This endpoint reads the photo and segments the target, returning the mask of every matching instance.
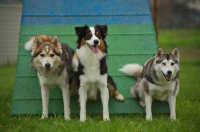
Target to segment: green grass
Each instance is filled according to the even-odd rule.
[[[116,115],[110,115],[111,121],[102,122],[102,115],[87,115],[87,121],[82,124],[79,120],[79,115],[72,115],[71,121],[66,121],[63,119],[63,115],[51,115],[49,119],[40,120],[40,115],[33,115],[17,116],[11,117],[11,107],[12,95],[14,84],[15,73],[16,67],[15,65],[4,66],[0,66],[0,121],[0,131],[4,132],[11,131],[23,132],[36,131],[54,131],[58,132],[67,131],[71,131],[73,132],[78,131],[88,132],[86,131],[97,132],[102,132],[100,131],[109,132],[118,132],[143,131],[141,132],[150,131],[155,131],[153,132],[162,131],[167,132],[171,131],[194,132],[200,131],[200,87],[199,78],[198,74],[200,73],[200,63],[199,54],[200,42],[193,42],[192,37],[197,38],[200,32],[191,30],[182,32],[179,30],[166,30],[162,31],[161,29],[159,36],[159,46],[164,48],[164,51],[170,51],[174,47],[178,47],[181,52],[181,69],[179,79],[180,77],[180,91],[177,97],[177,121],[171,121],[168,114],[153,114],[153,121],[145,121],[145,114],[138,114]],[[184,45],[180,45],[179,41],[183,40],[174,40],[179,38],[179,34],[183,34],[187,37],[187,34],[191,34],[194,32],[198,32],[198,34],[194,34],[189,38],[185,40]],[[196,50],[188,57],[189,52],[186,52],[187,50],[191,51]],[[164,37],[168,37],[171,36],[169,40]]]
[[[171,51],[174,47],[178,47],[181,55],[181,60],[194,61],[200,61],[200,30],[192,30],[176,29],[172,29],[170,30],[160,30],[159,33],[158,38],[159,42],[159,46],[163,48],[166,52],[171,52]]]

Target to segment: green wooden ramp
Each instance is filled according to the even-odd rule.
[[[118,102],[112,97],[109,102],[109,111],[114,114],[121,113],[144,113],[145,109],[140,106],[138,100],[131,97],[130,88],[135,84],[135,80],[123,74],[118,71],[122,66],[128,63],[140,63],[142,66],[145,60],[154,54],[157,48],[156,37],[151,17],[148,0],[108,0],[110,1],[102,0],[103,1],[95,0],[80,0],[82,1],[70,0],[24,0],[22,13],[20,35],[18,47],[18,54],[17,69],[16,73],[11,115],[26,114],[42,114],[42,105],[40,87],[35,70],[31,67],[30,62],[31,56],[30,52],[25,51],[24,46],[25,42],[33,35],[41,34],[58,35],[62,42],[67,42],[74,49],[76,45],[76,39],[74,27],[77,26],[82,26],[86,24],[93,26],[97,24],[108,24],[108,35],[106,39],[108,46],[108,56],[107,61],[109,73],[112,76],[116,83],[119,91],[125,96],[125,102]],[[51,90],[49,106],[49,113],[52,114],[54,113],[59,114],[63,114],[63,104],[61,92],[60,88],[56,88]],[[87,113],[102,113],[102,105],[100,100],[96,101],[87,101]],[[152,110],[155,113],[169,113],[169,108],[166,103],[154,102]],[[80,109],[77,97],[71,97],[71,110],[72,114],[78,114]]]

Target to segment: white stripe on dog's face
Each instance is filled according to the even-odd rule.
[[[45,46],[46,53],[47,52],[49,52],[49,50],[48,46]]]
[[[92,35],[91,39],[87,40],[87,43],[92,46],[94,46],[94,41],[96,40],[100,41],[99,40],[95,34],[95,28],[93,27],[91,27],[89,28],[92,34]],[[99,42],[98,45],[100,44]]]

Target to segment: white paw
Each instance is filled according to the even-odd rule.
[[[115,97],[118,101],[124,101],[124,97],[120,94],[119,95]]]
[[[42,114],[41,119],[45,119],[49,117],[48,116],[47,114]]]
[[[102,119],[105,121],[111,121],[109,120],[111,119],[107,118]]]
[[[176,120],[176,116],[170,116],[170,118],[173,122],[174,121]]]
[[[152,119],[152,114],[146,114],[146,119],[147,121],[151,121]]]
[[[81,114],[80,116],[80,120],[81,122],[85,122],[86,120],[86,115],[85,114]]]
[[[141,101],[139,102],[142,107],[146,107],[146,106],[145,102]]]
[[[67,120],[71,120],[70,115],[66,114],[65,113],[64,119]]]
[[[109,114],[104,114],[103,116],[103,120],[106,121],[110,121]]]
[[[146,117],[147,122],[148,121],[152,121],[152,117]]]

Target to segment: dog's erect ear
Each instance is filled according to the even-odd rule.
[[[160,58],[164,53],[162,49],[163,48],[158,48],[156,54],[155,53],[155,58]]]
[[[60,42],[58,36],[53,36],[51,42],[54,44],[58,44]]]
[[[97,29],[98,27],[104,35],[107,35],[107,31],[108,31],[107,25],[96,25]]]
[[[180,57],[178,48],[174,48],[171,53],[179,62],[179,59]]]
[[[35,46],[38,47],[42,44],[43,41],[41,37],[40,36],[36,36],[34,42],[35,42]]]
[[[76,35],[78,36],[82,33],[87,29],[90,28],[86,25],[82,27],[75,27]]]
[[[57,49],[56,48],[56,52],[59,54],[62,54],[62,48],[61,50],[62,47],[60,42],[58,36],[53,36],[51,42]]]
[[[107,34],[107,29],[108,31],[107,25],[97,25],[95,26],[102,30],[103,33]]]

